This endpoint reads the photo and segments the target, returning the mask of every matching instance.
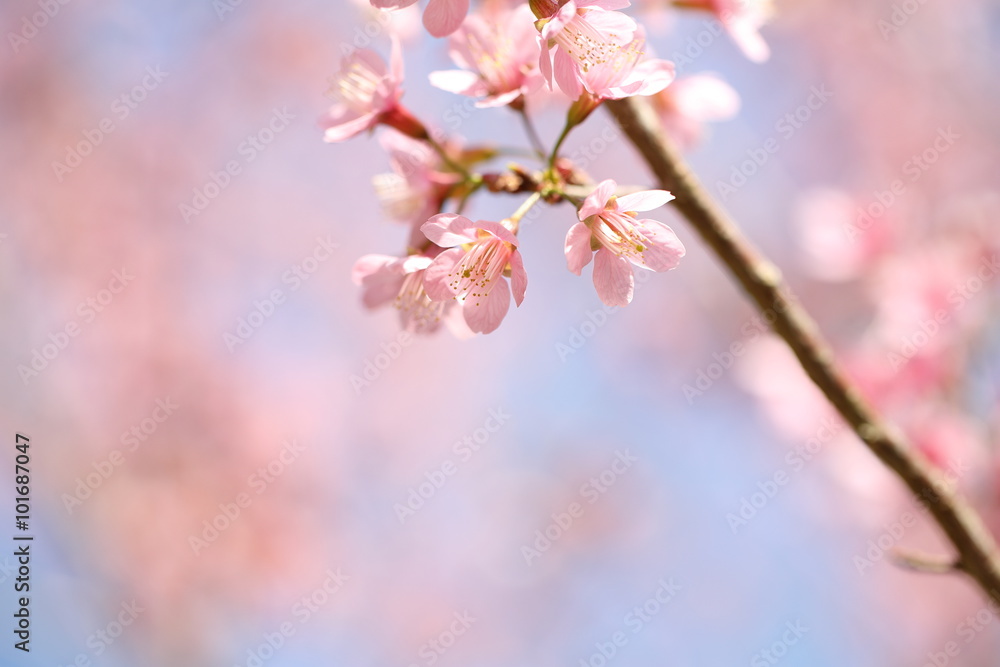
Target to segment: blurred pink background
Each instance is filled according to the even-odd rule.
[[[406,231],[383,216],[370,181],[389,166],[374,138],[325,145],[316,119],[327,109],[326,82],[347,50],[364,45],[388,55],[389,37],[368,6],[346,2],[14,2],[0,8],[7,43],[0,63],[3,196],[0,200],[0,297],[5,315],[2,411],[8,443],[19,431],[32,437],[34,545],[31,654],[3,647],[4,664],[33,665],[694,665],[855,665],[1000,665],[1000,624],[967,580],[910,573],[889,562],[891,546],[947,552],[938,535],[903,489],[836,420],[683,220],[663,214],[689,250],[684,263],[669,274],[643,276],[629,308],[605,314],[589,280],[566,272],[562,242],[574,211],[550,206],[520,234],[530,282],[527,300],[492,335],[459,342],[446,333],[401,341],[394,312],[363,310],[349,270],[360,254],[400,252]],[[999,249],[1000,5],[990,2],[780,1],[763,33],[773,52],[767,64],[749,63],[725,35],[704,38],[710,18],[643,3],[629,10],[650,26],[650,51],[677,62],[679,73],[717,72],[743,100],[737,119],[708,126],[690,158],[708,186],[784,272],[865,391],[963,489],[997,529],[997,280],[969,284]],[[406,37],[406,103],[424,120],[468,141],[525,145],[516,118],[505,109],[482,111],[425,83],[429,71],[450,67],[444,44],[421,33],[410,10],[393,20]],[[601,145],[590,175],[645,186],[650,178],[606,115],[599,111],[565,144],[568,155]],[[538,99],[541,134],[550,142],[561,127],[562,102],[544,95]],[[733,193],[722,187],[771,138],[778,146]],[[478,196],[474,216],[497,220],[517,207],[514,198]],[[4,610],[14,605],[9,556],[1,569]],[[831,95],[789,122],[820,87]],[[931,335],[925,325],[943,308],[948,317]]]

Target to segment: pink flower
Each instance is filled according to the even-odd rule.
[[[664,60],[652,59],[640,62],[645,44],[644,32],[641,27],[635,31],[633,40],[627,44],[614,50],[607,59],[593,64],[589,69],[579,72],[579,77],[585,89],[596,99],[619,99],[632,96],[647,96],[662,92],[675,78],[675,69],[673,63]]]
[[[393,38],[390,67],[373,51],[366,49],[358,49],[343,59],[339,73],[333,77],[330,95],[336,102],[319,122],[325,130],[324,139],[328,142],[339,142],[350,138],[381,123],[387,124],[414,138],[427,137],[426,129],[398,102],[402,95],[403,63],[398,41]]]
[[[386,214],[393,219],[411,224],[412,228],[409,245],[416,248],[426,241],[420,227],[429,217],[439,212],[451,186],[455,183],[458,175],[451,173],[442,173],[441,157],[424,142],[418,141],[394,131],[387,131],[380,136],[380,142],[389,155],[393,172],[379,175],[373,179],[377,195]]]
[[[430,0],[423,14],[423,24],[430,34],[436,37],[445,37],[452,33],[459,28],[469,9],[469,0]],[[373,7],[381,9],[400,9],[414,4],[417,0],[370,0]]]
[[[633,41],[634,34],[638,27],[632,19],[623,13],[611,10],[630,5],[628,0],[569,0],[559,8],[551,4],[552,13],[539,21],[541,50],[539,62],[540,70],[551,89],[553,78],[565,94],[575,100],[583,92],[583,76],[593,68],[615,61],[620,51]]]
[[[360,258],[352,269],[352,281],[362,287],[362,302],[368,308],[376,308],[391,302],[399,311],[401,325],[405,330],[420,333],[431,333],[437,330],[442,320],[453,303],[431,301],[424,288],[424,273],[434,260],[428,255],[411,255],[404,258],[378,254],[370,254]]]
[[[436,87],[458,94],[485,98],[476,104],[477,108],[507,105],[541,86],[542,80],[536,66],[539,53],[531,11],[525,4],[513,10],[470,16],[451,39],[450,56],[463,70],[435,71],[430,74],[430,81]]]
[[[509,309],[512,288],[515,302],[519,306],[523,300],[527,284],[527,279],[515,234],[500,223],[488,221],[472,221],[458,214],[449,213],[432,216],[421,228],[428,238],[439,246],[451,249],[442,252],[427,269],[425,279],[427,294],[435,301],[457,300],[461,305],[465,321],[471,330],[478,333],[490,333],[498,327]],[[509,288],[504,275],[509,275],[511,283]]]
[[[566,236],[565,251],[569,270],[578,275],[596,253],[593,280],[599,296],[604,303],[611,306],[625,306],[632,301],[634,285],[633,265],[659,272],[675,268],[685,253],[684,247],[670,228],[656,221],[637,218],[636,212],[656,209],[674,198],[670,193],[660,190],[645,191],[615,198],[616,183],[610,179],[602,182],[585,200],[578,213],[580,222],[571,227]]]
[[[746,56],[754,62],[762,62],[768,59],[770,55],[769,47],[759,33],[759,29],[769,18],[771,11],[771,0],[673,0],[676,6],[703,10],[711,12],[717,17]]]
[[[550,86],[553,76],[563,92],[575,100],[586,90],[596,100],[621,98],[636,95],[652,95],[664,89],[674,78],[674,64],[663,60],[650,60],[640,63],[645,45],[644,32],[633,20],[622,13],[609,10],[623,5],[612,0],[601,0],[589,3],[570,0],[545,22],[541,29],[542,49],[540,68]]]
[[[666,131],[677,140],[682,147],[689,148],[696,144],[701,136],[704,123],[731,119],[737,114],[740,106],[740,98],[734,89],[721,79],[712,74],[700,74],[681,78],[652,98],[653,104],[658,110]]]

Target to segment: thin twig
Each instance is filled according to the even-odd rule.
[[[961,571],[964,567],[960,560],[950,557],[927,554],[920,552],[897,549],[890,553],[892,558],[897,565],[914,571],[935,574],[946,574]]]
[[[778,269],[747,241],[725,212],[717,205],[684,161],[677,149],[664,135],[658,118],[647,102],[633,98],[606,102],[607,107],[631,142],[642,156],[662,187],[675,195],[674,206],[692,225],[762,310],[770,310],[776,317],[773,327],[793,351],[808,375],[872,452],[901,478],[918,500],[923,502],[955,548],[963,570],[995,601],[1000,603],[1000,564],[995,541],[974,509],[955,493],[939,471],[933,468],[913,449],[900,432],[881,418],[845,376],[812,318],[792,296]]]

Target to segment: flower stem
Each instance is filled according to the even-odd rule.
[[[534,125],[524,105],[523,104],[515,109],[521,119],[527,136],[536,154],[539,159],[545,159],[545,154],[544,145],[540,138]]]
[[[521,219],[535,204],[541,200],[541,192],[534,192],[528,199],[524,201],[518,209],[510,216],[506,219],[510,222],[511,231],[517,233]]]
[[[548,160],[548,167],[551,172],[554,168],[555,163],[558,158],[559,150],[572,129],[577,125],[568,119],[553,148]]]
[[[425,140],[435,151],[442,160],[444,164],[454,171],[462,175],[466,180],[470,180],[471,176],[468,169],[454,161],[446,152],[443,146],[442,146],[430,136],[426,136]]]
[[[995,541],[978,513],[954,491],[942,474],[931,466],[896,428],[883,419],[866,400],[840,367],[813,319],[793,297],[779,270],[750,243],[735,224],[712,198],[662,131],[658,118],[648,103],[631,98],[606,103],[620,127],[642,156],[662,187],[675,194],[674,206],[692,225],[762,310],[775,316],[773,327],[795,354],[806,373],[870,450],[888,467],[896,473],[931,514],[957,551],[952,567],[970,576],[993,601],[1000,603],[1000,562]]]

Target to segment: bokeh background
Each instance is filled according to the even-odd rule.
[[[574,212],[548,207],[522,233],[529,296],[495,334],[462,342],[442,333],[401,343],[395,313],[364,311],[349,269],[362,253],[402,251],[406,231],[382,214],[371,180],[390,165],[373,137],[325,145],[317,120],[329,104],[326,83],[346,51],[364,45],[388,55],[388,30],[367,6],[344,1],[11,2],[0,8],[5,43],[0,50],[0,274],[4,477],[12,479],[14,432],[31,436],[33,500],[32,652],[12,650],[13,560],[2,556],[3,665],[771,665],[1000,665],[1000,623],[968,581],[915,574],[890,563],[891,547],[947,552],[916,504],[836,420],[685,223],[662,212],[689,249],[680,269],[642,281],[629,308],[604,314],[589,279],[566,272],[561,243]],[[682,75],[714,71],[737,91],[743,103],[738,117],[706,128],[690,159],[714,192],[771,138],[778,148],[724,202],[748,233],[777,262],[864,389],[998,526],[997,457],[998,281],[972,279],[999,247],[1000,7],[994,0],[778,2],[764,34],[773,52],[768,63],[752,64],[706,16],[644,3],[629,10],[650,26],[650,50],[677,61]],[[480,111],[425,82],[429,71],[450,67],[444,44],[422,33],[416,7],[392,19],[406,47],[406,104],[429,124],[476,143],[524,144],[516,118],[505,110]],[[645,185],[649,176],[600,111],[565,144],[569,155],[600,148],[585,168],[594,177]],[[565,103],[543,95],[532,101],[543,137],[553,140]],[[487,220],[510,214],[517,199],[481,196],[470,210]],[[788,130],[779,123],[823,86],[833,94]],[[259,307],[270,314],[238,345],[226,338]],[[565,530],[550,527],[574,502],[583,510]],[[240,171],[219,189],[208,185],[233,160]],[[422,486],[426,497],[413,514],[399,511]],[[943,308],[948,320],[930,334],[925,323]],[[92,144],[76,166],[68,151]],[[13,484],[5,517],[13,536]],[[197,193],[213,195],[192,216]],[[280,304],[257,306],[277,289]],[[546,546],[535,531],[559,535]]]

